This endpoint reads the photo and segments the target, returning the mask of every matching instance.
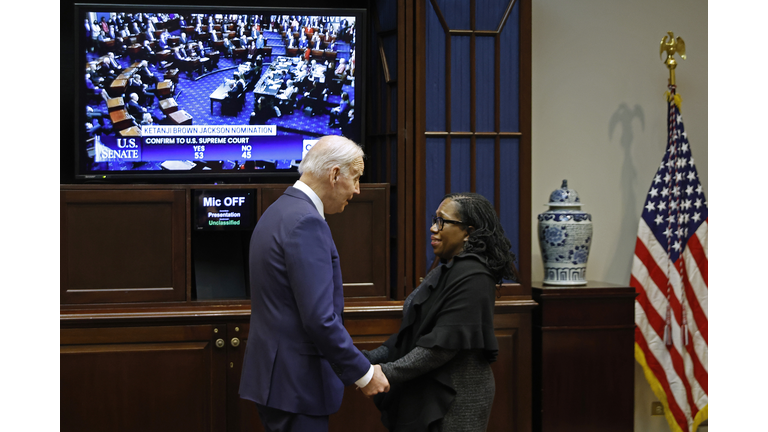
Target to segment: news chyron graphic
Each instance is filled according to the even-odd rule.
[[[295,137],[285,136],[276,136],[276,125],[261,125],[257,126],[142,126],[141,130],[142,136],[127,138],[108,136],[97,137],[95,162],[135,162],[177,160],[254,160],[254,144],[262,136],[272,136],[269,141],[259,144],[259,159],[301,159],[302,148],[295,145]]]

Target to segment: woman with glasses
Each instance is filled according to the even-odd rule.
[[[483,196],[471,192],[445,195],[432,220],[431,245],[441,264],[430,272],[404,303],[401,329],[377,349],[363,352],[373,365],[379,363],[391,386],[390,391],[373,397],[376,405],[382,412],[382,422],[391,431],[463,431],[486,431],[495,389],[494,378],[489,364],[496,359],[498,348],[493,328],[493,312],[497,284],[504,279],[518,280],[510,242],[506,237],[493,207]]]

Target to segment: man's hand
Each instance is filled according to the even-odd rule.
[[[362,388],[363,393],[368,397],[369,397],[382,392],[387,392],[391,389],[388,381],[386,377],[382,371],[381,366],[377,364],[373,366],[374,368],[374,374],[371,380],[366,386]]]

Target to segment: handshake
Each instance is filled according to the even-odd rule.
[[[379,393],[386,392],[390,391],[390,386],[389,382],[387,378],[384,374],[380,365],[377,364],[373,366],[374,370],[373,376],[370,381],[366,386],[361,388],[366,397],[370,397]]]

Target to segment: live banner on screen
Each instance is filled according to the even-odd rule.
[[[680,100],[674,85],[670,85],[668,95],[668,140],[665,154],[650,187],[639,224],[630,283],[638,293],[635,305],[635,358],[642,367],[651,388],[664,406],[665,416],[673,432],[694,432],[708,416],[708,209],[680,112]]]

